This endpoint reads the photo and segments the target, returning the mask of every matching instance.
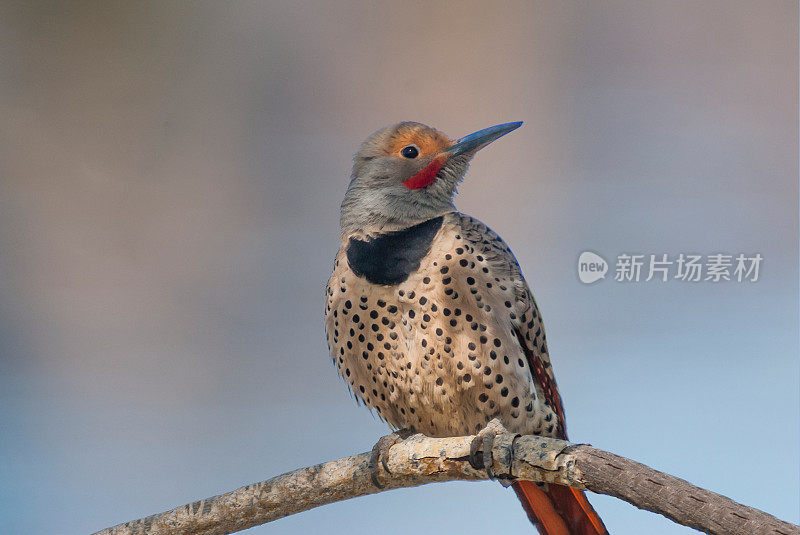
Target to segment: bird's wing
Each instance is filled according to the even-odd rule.
[[[550,361],[542,318],[539,309],[515,257],[505,242],[494,232],[478,220],[463,214],[457,214],[459,225],[463,234],[492,266],[492,270],[500,281],[510,280],[513,284],[516,301],[513,308],[512,326],[517,340],[527,359],[536,386],[547,404],[556,414],[558,420],[555,429],[547,429],[550,434],[563,439],[567,439],[563,403],[557,387]],[[542,535],[609,535],[604,524],[587,499],[584,493],[576,489],[557,485],[547,485],[540,487],[535,483],[527,481],[516,481],[513,487],[529,518]]]
[[[548,352],[544,327],[539,309],[514,255],[506,243],[499,236],[480,221],[470,216],[458,213],[458,224],[463,233],[463,237],[470,242],[484,256],[498,278],[511,281],[516,301],[514,308],[515,312],[511,320],[517,340],[526,356],[534,381],[548,406],[552,408],[558,417],[557,428],[550,434],[566,439],[566,432],[563,405],[554,376]]]

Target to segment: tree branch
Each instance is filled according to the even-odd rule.
[[[418,486],[426,483],[457,480],[477,481],[487,479],[486,471],[473,469],[469,462],[470,445],[474,437],[433,438],[415,435],[390,447],[387,463],[389,474],[380,465],[376,476],[381,488],[372,483],[369,452],[297,470],[220,495],[186,505],[158,514],[105,529],[94,535],[174,534],[183,535],[219,535],[232,533],[326,504],[397,488]],[[800,535],[800,527],[780,520],[772,516],[633,461],[586,445],[529,435],[521,436],[508,433],[496,436],[491,453],[493,473],[506,475],[518,479],[560,484],[617,497],[640,508],[661,514],[676,522],[710,534],[729,535]]]

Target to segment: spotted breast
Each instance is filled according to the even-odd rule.
[[[509,431],[528,434],[561,435],[563,426],[561,402],[554,384],[540,313],[511,251],[495,233],[475,219],[455,211],[402,231],[362,241],[351,239],[338,252],[326,294],[326,333],[333,363],[357,397],[395,428],[410,428],[430,436],[455,436],[477,432],[496,416]]]

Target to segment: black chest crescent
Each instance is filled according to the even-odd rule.
[[[443,215],[403,230],[389,233],[376,238],[364,241],[352,238],[349,241],[346,253],[350,268],[357,276],[366,278],[371,283],[385,286],[400,284],[419,268],[421,260],[428,254],[433,239],[443,224]]]

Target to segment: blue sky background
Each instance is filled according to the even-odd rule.
[[[512,246],[542,310],[572,438],[632,458],[797,523],[798,519],[798,10],[796,2],[650,2],[411,3],[5,2],[0,8],[0,435],[0,522],[5,533],[86,533],[311,464],[367,450],[387,428],[352,401],[327,359],[322,320],[323,291],[338,244],[338,211],[356,146],[376,128],[401,120],[418,120],[457,137],[494,124],[522,119],[526,125],[479,154],[460,190],[457,207],[486,222]],[[251,531],[255,533],[447,533],[532,532],[512,493],[493,483],[453,483],[391,492],[320,508]],[[576,259],[586,249],[612,260],[618,253],[761,253],[764,259],[758,283],[579,283]],[[693,531],[609,497],[590,497],[614,534],[679,534]]]

